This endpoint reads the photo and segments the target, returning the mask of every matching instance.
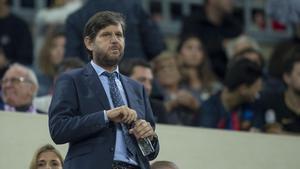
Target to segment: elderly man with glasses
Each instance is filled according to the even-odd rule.
[[[16,63],[14,65],[13,63],[5,73],[2,80],[1,81],[1,90],[2,94],[3,104],[0,109],[4,110],[5,111],[12,111],[12,112],[16,111],[20,112],[37,113],[44,113],[39,111],[34,107],[32,103],[34,98],[36,95],[39,86],[38,83],[35,73],[30,69],[20,64]]]

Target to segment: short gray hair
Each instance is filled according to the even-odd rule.
[[[13,68],[21,70],[25,72],[27,77],[37,88],[37,89],[34,94],[33,96],[35,97],[37,94],[38,88],[39,90],[39,85],[36,74],[35,74],[33,70],[28,67],[25,66],[19,63],[12,63],[14,64],[10,65],[9,69],[12,69]]]

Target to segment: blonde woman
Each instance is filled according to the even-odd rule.
[[[46,144],[38,149],[34,155],[31,162],[30,167],[30,169],[62,169],[63,167],[63,159],[61,155],[58,150],[55,149],[52,145],[48,144]]]

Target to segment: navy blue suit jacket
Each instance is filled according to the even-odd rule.
[[[58,79],[56,83],[52,100],[49,110],[49,128],[51,137],[56,144],[60,144],[69,143],[69,148],[65,160],[64,169],[111,169],[114,153],[116,137],[116,126],[113,122],[106,123],[104,117],[104,110],[109,110],[110,106],[106,94],[97,74],[89,62],[86,67],[70,71],[61,75]],[[128,102],[128,106],[136,111],[139,118],[144,119],[151,123],[152,127],[155,128],[153,115],[146,92],[142,85],[130,79],[125,76],[121,75],[121,81],[125,91]],[[139,151],[137,159],[139,164],[142,169],[149,169],[149,160],[155,159],[159,151],[159,144],[156,138],[153,142],[156,151],[145,158]]]

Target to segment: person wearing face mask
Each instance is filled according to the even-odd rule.
[[[38,149],[35,153],[30,164],[30,169],[62,169],[63,167],[63,160],[62,156],[58,150],[50,144],[46,144]]]

